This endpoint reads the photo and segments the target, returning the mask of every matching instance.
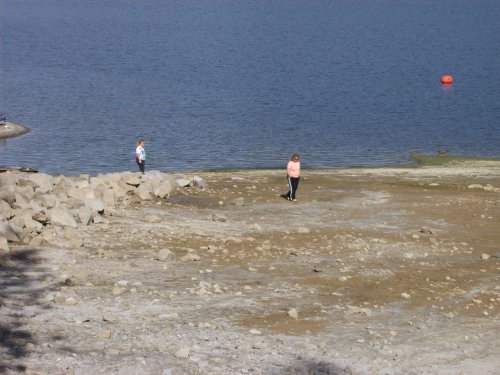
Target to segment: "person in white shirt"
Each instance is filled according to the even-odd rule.
[[[146,155],[144,147],[145,142],[143,138],[137,142],[136,147],[135,159],[140,171],[145,174],[145,165]]]

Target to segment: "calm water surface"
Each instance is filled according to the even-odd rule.
[[[411,152],[431,153],[443,148],[457,154],[500,157],[500,0],[340,0],[170,1],[86,0],[0,0],[0,115],[33,128],[29,134],[0,143],[0,164],[30,166],[46,172],[73,174],[136,170],[133,156],[136,139],[146,138],[147,168],[172,171],[212,168],[283,167],[292,153],[300,152],[304,167],[373,166],[408,162]],[[442,74],[453,74],[456,83],[444,88],[439,81]]]

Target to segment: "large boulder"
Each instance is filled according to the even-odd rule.
[[[43,229],[43,225],[39,222],[33,219],[33,215],[35,214],[29,211],[25,211],[20,215],[15,217],[19,219],[18,224],[18,225],[23,228],[28,232],[35,232],[40,233]]]
[[[16,185],[19,178],[19,175],[16,173],[11,172],[13,171],[7,171],[3,173],[0,173],[0,187],[12,186]]]
[[[202,177],[198,176],[195,175],[193,178],[193,185],[196,187],[200,187],[198,188],[204,189],[207,187],[207,183],[205,181]]]
[[[9,247],[7,239],[2,235],[0,233],[0,255],[3,252],[8,252],[10,250]]]
[[[11,206],[15,199],[15,195],[14,190],[7,187],[0,187],[0,200],[7,202]]]
[[[60,202],[60,200],[55,196],[51,194],[44,194],[40,195],[38,200],[42,206],[46,207],[47,208],[53,208],[58,206]],[[36,198],[36,193],[35,196]]]
[[[153,193],[153,189],[150,183],[146,182],[144,183],[143,183],[135,190],[135,194],[141,198],[141,200],[148,200],[152,199]]]
[[[70,189],[67,193],[68,197],[76,199],[81,201],[85,201],[85,199],[90,198],[96,198],[95,192],[94,189],[89,186],[85,186],[87,187],[83,187],[79,188],[77,187]]]
[[[24,209],[28,208],[31,201],[31,199],[20,193],[16,192],[14,193],[15,197],[15,202],[13,202],[12,207],[18,209]]]
[[[163,199],[170,195],[173,189],[169,181],[162,181],[160,185],[154,189],[154,195],[158,197]]]
[[[81,207],[78,211],[77,216],[80,221],[83,225],[88,225],[93,221],[94,213],[92,210],[87,207]]]
[[[144,182],[144,178],[143,180],[142,175],[137,174],[132,176],[126,176],[128,177],[124,180],[127,185],[131,185],[132,186],[137,187],[143,183]]]
[[[77,227],[77,223],[72,213],[68,210],[61,208],[56,208],[58,207],[51,209],[49,212],[50,219],[52,224],[58,226],[65,227],[67,226],[76,228]]]
[[[181,187],[186,187],[190,186],[191,182],[191,181],[185,178],[179,178],[175,180],[177,181],[176,182],[177,186],[183,188]]]
[[[7,218],[7,219],[10,218],[10,217],[12,213],[12,209],[10,205],[10,204],[3,200],[0,200],[0,216]]]
[[[34,173],[29,175],[29,180],[33,182],[38,186],[35,189],[35,190],[42,193],[47,193],[51,191],[53,187],[53,177],[50,175],[43,173]]]
[[[92,210],[93,211],[100,213],[98,214],[103,214],[104,212],[104,203],[101,201],[103,200],[92,198],[86,198],[84,201],[86,207]]]
[[[8,241],[13,242],[17,242],[21,240],[20,236],[10,223],[4,220],[0,220],[0,236],[1,236],[5,237]]]

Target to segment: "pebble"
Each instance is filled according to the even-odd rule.
[[[177,319],[178,317],[178,313],[170,313],[166,314],[161,314],[157,317],[160,319],[165,320]]]
[[[63,302],[67,305],[76,305],[77,303],[76,299],[73,297],[69,297]]]
[[[411,297],[410,294],[409,294],[405,292],[403,292],[402,294],[401,292],[401,297],[403,297],[403,298],[407,299]]]
[[[114,316],[109,314],[104,314],[102,318],[105,321],[111,323],[115,323],[117,320],[118,319]]]
[[[125,289],[115,286],[112,290],[112,294],[116,296],[119,295],[123,294],[125,291]]]
[[[294,308],[293,308],[289,310],[287,314],[291,317],[295,319],[298,319],[298,313],[296,309]]]
[[[264,342],[254,342],[252,348],[255,349],[263,349],[267,348],[267,344]]]
[[[96,333],[96,337],[100,338],[104,338],[107,339],[111,337],[111,331],[109,330],[100,330]]]
[[[175,357],[180,358],[188,358],[190,354],[190,348],[186,347],[183,347],[174,353]]]
[[[485,253],[484,252],[481,256],[482,259],[484,260],[488,260],[490,257],[490,255]]]
[[[201,259],[199,255],[191,253],[189,253],[182,257],[181,256],[181,260],[185,262],[192,261],[199,261]]]

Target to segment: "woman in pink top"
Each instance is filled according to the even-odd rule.
[[[298,154],[294,154],[288,163],[287,168],[287,176],[289,187],[289,191],[286,195],[287,200],[296,201],[296,190],[297,190],[300,178],[300,158]]]

